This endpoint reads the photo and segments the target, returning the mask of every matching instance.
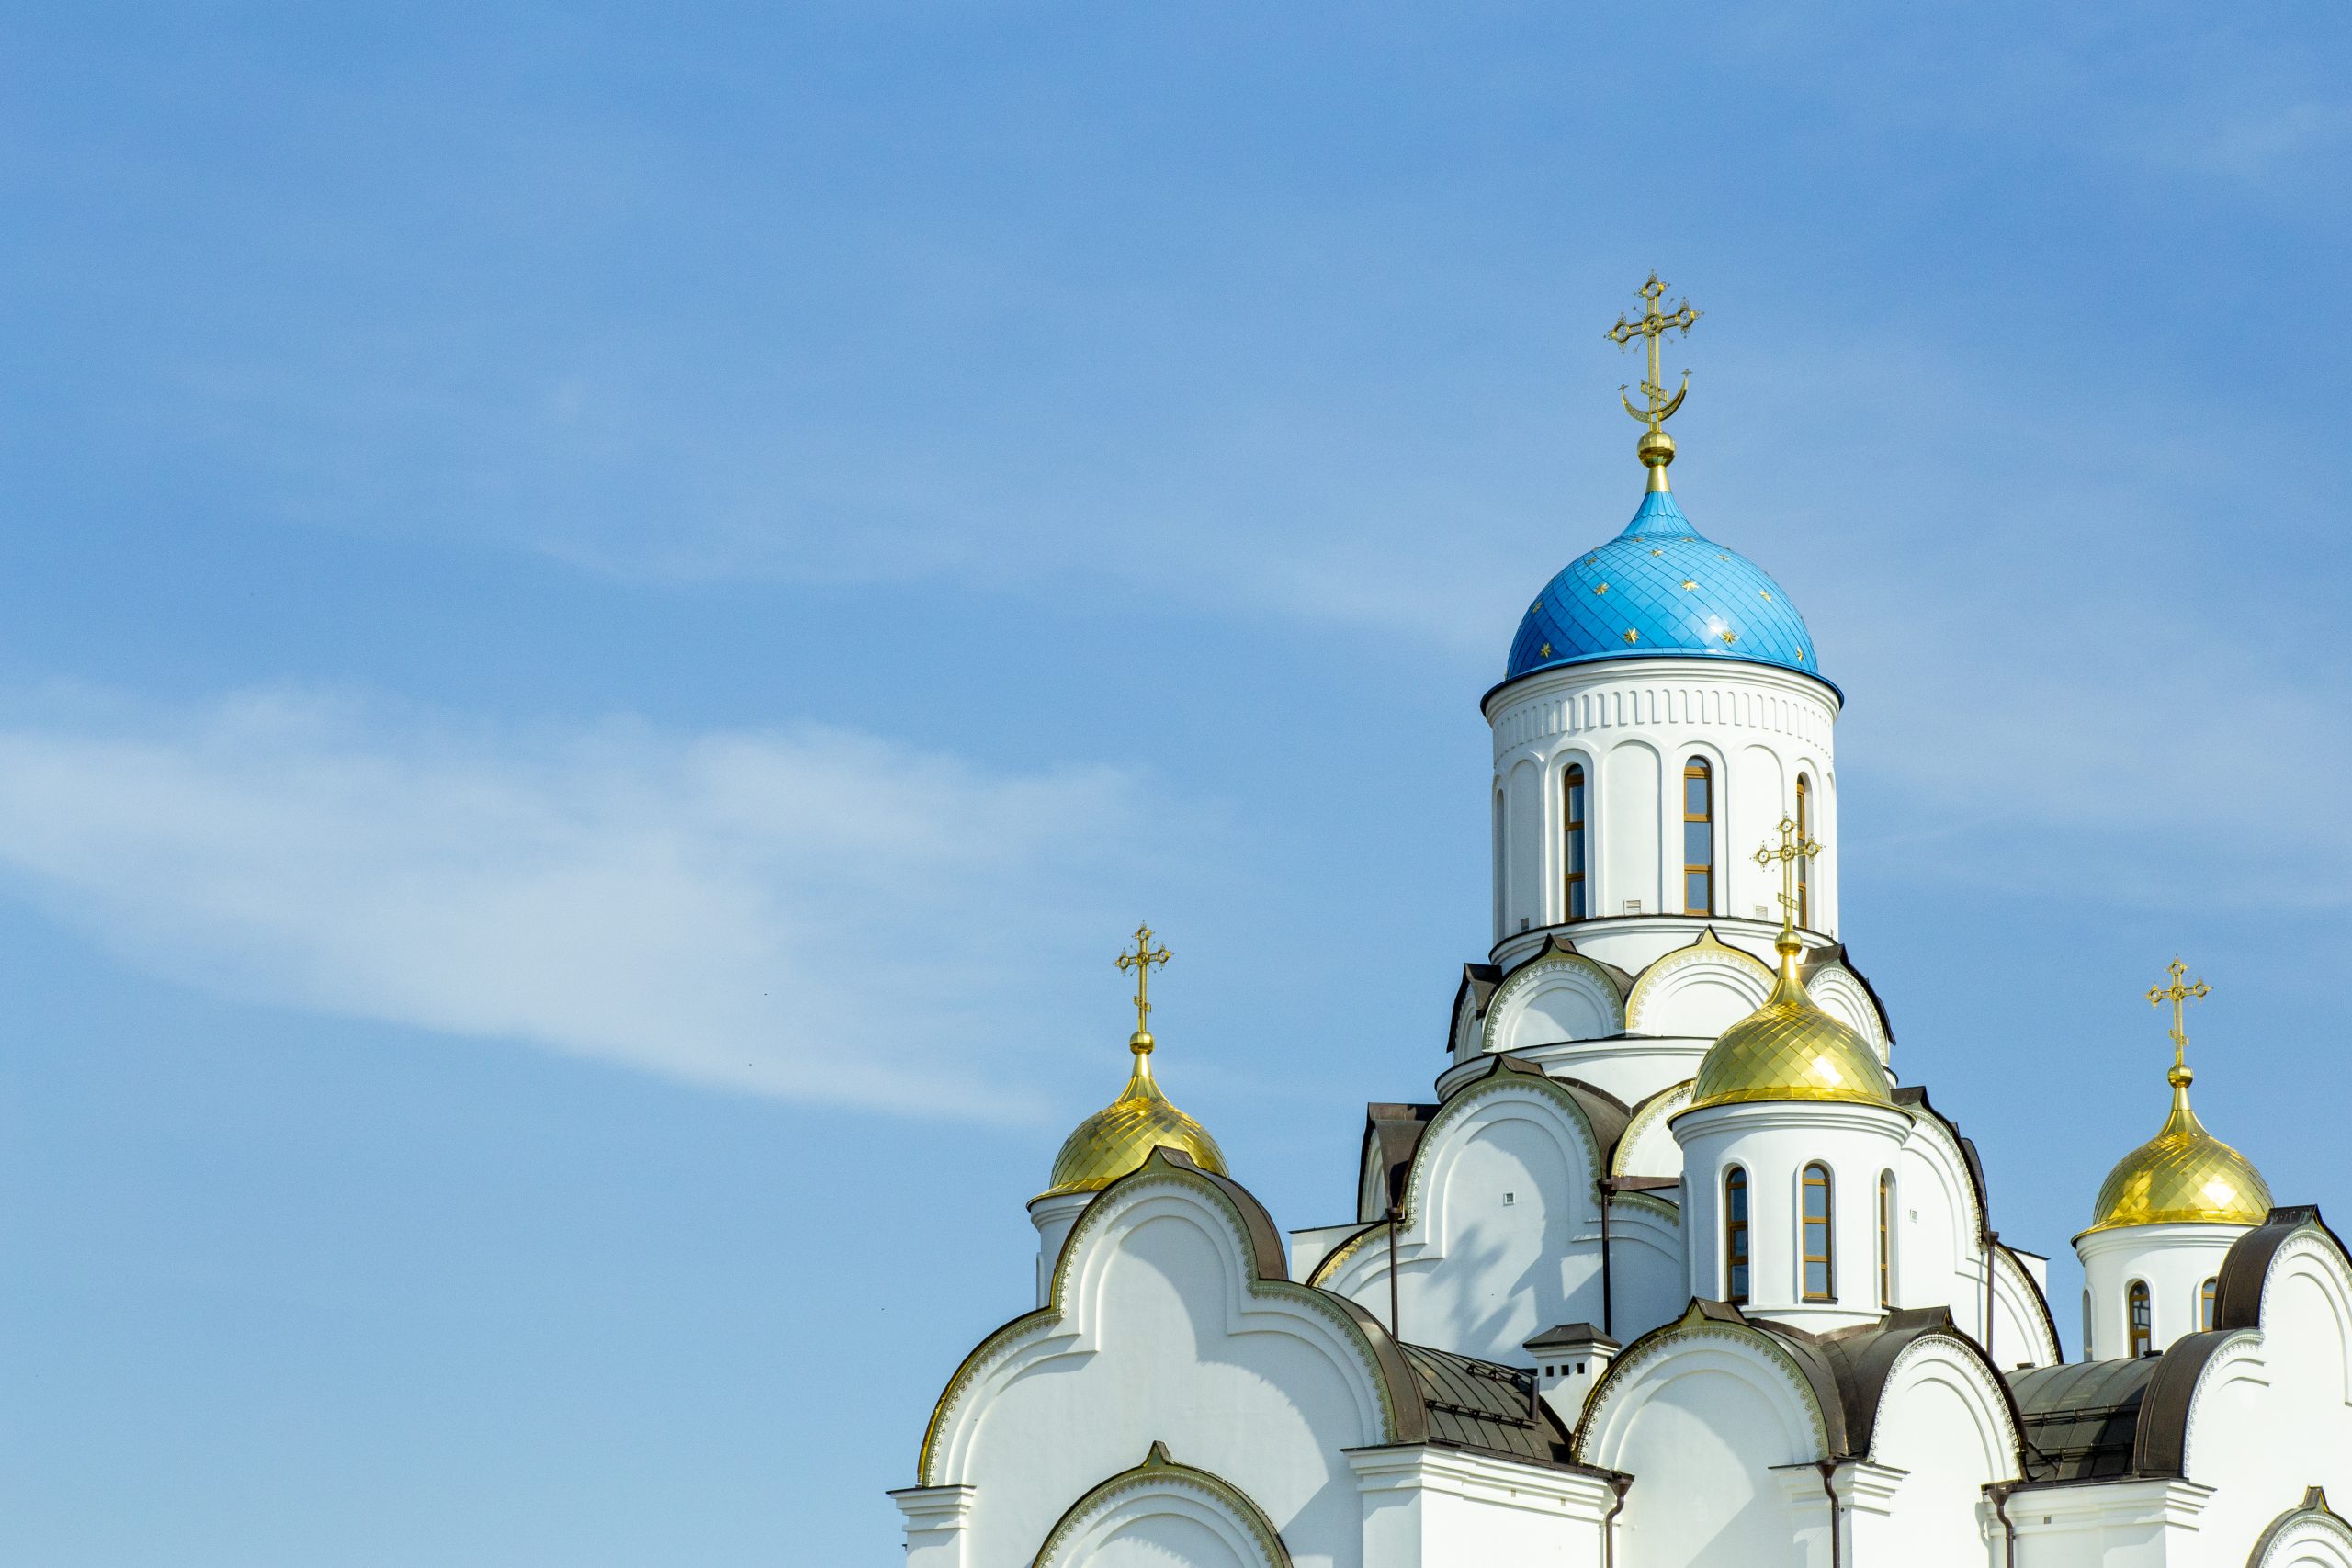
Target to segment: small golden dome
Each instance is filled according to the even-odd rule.
[[[1170,1102],[1157,1085],[1148,1062],[1155,1043],[1148,1032],[1138,1029],[1128,1043],[1136,1057],[1131,1076],[1121,1094],[1109,1106],[1082,1121],[1065,1141],[1054,1163],[1045,1197],[1099,1190],[1141,1166],[1157,1145],[1178,1149],[1209,1173],[1227,1174],[1227,1167],[1217,1144],[1201,1124]]]
[[[2170,1224],[2216,1224],[2256,1225],[2265,1221],[2273,1201],[2266,1181],[2246,1157],[2206,1131],[2189,1105],[2188,1089],[2194,1074],[2178,1063],[2167,1077],[2174,1089],[2172,1110],[2160,1134],[2125,1156],[2109,1173],[2098,1194],[2093,1225],[2084,1234],[2122,1227]]]
[[[1797,973],[1796,963],[1803,947],[1786,929],[1777,945],[1781,974],[1772,992],[1761,1007],[1724,1032],[1703,1058],[1694,1079],[1691,1109],[1749,1101],[1828,1101],[1892,1105],[1888,1077],[1873,1048],[1860,1033],[1825,1012],[1811,998]]]

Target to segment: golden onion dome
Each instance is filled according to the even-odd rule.
[[[1770,995],[1758,1010],[1724,1032],[1703,1057],[1694,1079],[1691,1109],[1750,1101],[1828,1101],[1892,1106],[1889,1077],[1873,1047],[1859,1032],[1824,1011],[1812,998],[1796,972],[1802,945],[1786,928],[1775,947],[1780,958],[1780,976]]]
[[[1182,1151],[1204,1170],[1226,1175],[1225,1159],[1216,1141],[1200,1123],[1170,1102],[1158,1085],[1149,1066],[1154,1037],[1139,1029],[1128,1042],[1135,1057],[1130,1079],[1113,1103],[1081,1122],[1065,1141],[1054,1163],[1045,1197],[1099,1190],[1141,1166],[1155,1147],[1164,1146]]]
[[[2270,1212],[2271,1196],[2265,1179],[2245,1156],[2207,1132],[2190,1107],[2188,1089],[2194,1073],[2178,1061],[2167,1077],[2174,1090],[2171,1112],[2160,1133],[2115,1165],[2098,1191],[2091,1232],[2132,1226],[2174,1224],[2260,1224]]]

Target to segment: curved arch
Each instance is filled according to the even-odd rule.
[[[1894,1462],[1883,1439],[1883,1419],[1891,1401],[1922,1382],[1937,1382],[1952,1387],[1983,1420],[1973,1434],[1980,1438],[1987,1482],[2014,1478],[2022,1473],[2022,1422],[2012,1390],[1972,1339],[1946,1324],[1902,1342],[1888,1363],[1868,1417],[1868,1451],[1875,1461]]]
[[[1803,1364],[1781,1340],[1752,1325],[1734,1307],[1694,1301],[1679,1319],[1642,1336],[1603,1373],[1572,1437],[1572,1456],[1579,1462],[1614,1469],[1632,1418],[1657,1390],[1678,1376],[1699,1371],[1727,1373],[1748,1385],[1783,1419],[1787,1462],[1802,1462],[1845,1450],[1845,1424],[1834,1380],[1826,1368]]]
[[[1996,1303],[2009,1307],[2012,1314],[2025,1326],[2036,1350],[2031,1363],[2038,1366],[2053,1365],[2064,1359],[2053,1312],[2046,1294],[2012,1248],[1996,1241],[1994,1250],[1996,1271]]]
[[[1238,1318],[1263,1311],[1287,1323],[1301,1338],[1320,1346],[1334,1365],[1351,1372],[1362,1427],[1382,1442],[1417,1442],[1426,1438],[1426,1413],[1409,1366],[1385,1328],[1351,1300],[1288,1280],[1278,1235],[1264,1210],[1238,1182],[1203,1170],[1179,1151],[1159,1147],[1141,1166],[1096,1195],[1069,1231],[1055,1265],[1047,1305],[1012,1320],[983,1338],[958,1366],[935,1404],[917,1458],[921,1486],[947,1484],[958,1464],[958,1438],[968,1440],[973,1397],[990,1380],[1003,1382],[1016,1360],[1091,1350],[1097,1325],[1091,1319],[1102,1250],[1093,1244],[1106,1227],[1147,1208],[1208,1217],[1221,1226],[1238,1271],[1227,1283],[1227,1313]]]
[[[1056,1523],[1032,1560],[1032,1568],[1081,1568],[1109,1541],[1126,1529],[1157,1517],[1176,1517],[1204,1528],[1232,1552],[1235,1561],[1248,1568],[1289,1568],[1292,1561],[1281,1537],[1262,1509],[1240,1489],[1211,1472],[1174,1462],[1163,1443],[1155,1440],[1142,1463],[1104,1480],[1076,1501]]]
[[[1481,1026],[1480,1049],[1491,1055],[1566,1040],[1597,1038],[1624,1032],[1627,1008],[1617,979],[1607,967],[1563,944],[1555,937],[1536,957],[1509,972],[1487,1003]],[[1543,1015],[1569,1029],[1565,1013],[1584,1012],[1593,1026],[1586,1032],[1568,1032],[1553,1039],[1523,1040],[1515,1037],[1521,1021],[1537,1012],[1541,1001],[1556,995],[1568,1005],[1544,1010]]]
[[[1775,978],[1771,970],[1753,955],[1721,942],[1711,925],[1691,944],[1662,955],[1641,972],[1625,998],[1625,1027],[1629,1032],[1648,1034],[1689,1033],[1712,1037],[1757,1008],[1770,996]],[[1732,991],[1738,1010],[1719,1022],[1694,1032],[1660,1029],[1661,1014],[1678,996],[1696,984],[1713,986]],[[1722,1013],[1724,1003],[1710,1010]]]
[[[2247,1559],[2247,1568],[2352,1568],[2352,1525],[2333,1511],[2322,1487],[2307,1487],[2301,1504],[2273,1519],[2257,1539]]]
[[[1597,1249],[1598,1179],[1617,1127],[1611,1102],[1509,1055],[1496,1055],[1483,1073],[1457,1087],[1433,1115],[1404,1170],[1395,1223],[1379,1222],[1348,1238],[1312,1269],[1307,1283],[1360,1303],[1376,1314],[1386,1312],[1392,1241],[1407,1320],[1422,1325],[1416,1337],[1438,1332],[1418,1312],[1434,1312],[1464,1337],[1432,1341],[1487,1359],[1515,1359],[1521,1338],[1554,1322],[1600,1314],[1596,1280],[1566,1261]]]
[[[1695,1079],[1687,1078],[1639,1102],[1611,1151],[1609,1172],[1613,1177],[1639,1174],[1672,1176],[1680,1175],[1680,1147],[1666,1131],[1668,1122],[1675,1113],[1689,1107]],[[1645,1140],[1665,1132],[1665,1145],[1673,1151],[1672,1170],[1635,1170]]]

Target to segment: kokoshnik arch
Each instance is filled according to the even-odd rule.
[[[2314,1208],[2277,1206],[2253,1164],[2204,1129],[2190,1106],[2186,1007],[2208,992],[2177,961],[2148,999],[2172,1009],[2171,1110],[2156,1136],[2114,1167],[2075,1243],[2086,1270],[2083,1360],[2063,1361],[2041,1257],[2004,1243],[1988,1222],[1986,1172],[1955,1122],[1893,1072],[1894,1031],[1841,934],[1835,728],[1844,701],[1782,585],[1682,513],[1667,479],[1675,451],[1660,344],[1699,319],[1653,276],[1609,336],[1645,352],[1635,416],[1647,491],[1623,531],[1572,558],[1532,600],[1483,710],[1492,730],[1492,946],[1462,973],[1430,1101],[1369,1105],[1350,1217],[1283,1235],[1154,1076],[1148,979],[1172,954],[1146,927],[1120,963],[1138,979],[1130,1078],[1118,1098],[1071,1133],[1029,1212],[1038,1235],[1035,1302],[978,1346],[946,1382],[901,1492],[909,1568],[2352,1568],[2352,1530],[2327,1498],[2352,1498],[2352,1262]]]

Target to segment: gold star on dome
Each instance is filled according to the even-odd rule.
[[[1686,591],[1695,591],[1697,585],[1694,580],[1685,579],[1680,586]]]
[[[1772,596],[1769,591],[1759,589],[1759,596],[1768,602],[1771,600]]]
[[[1628,628],[1623,635],[1623,641],[1629,645],[1634,645],[1638,640],[1638,631],[1634,628]]]
[[[1736,640],[1736,631],[1727,628],[1720,634],[1722,641],[1727,646],[1734,644]]]
[[[1540,651],[1540,656],[1547,659],[1553,656],[1553,647],[1547,642],[1542,645]]]
[[[1604,595],[1609,590],[1609,583],[1601,582],[1593,588],[1593,592],[1597,595]]]

